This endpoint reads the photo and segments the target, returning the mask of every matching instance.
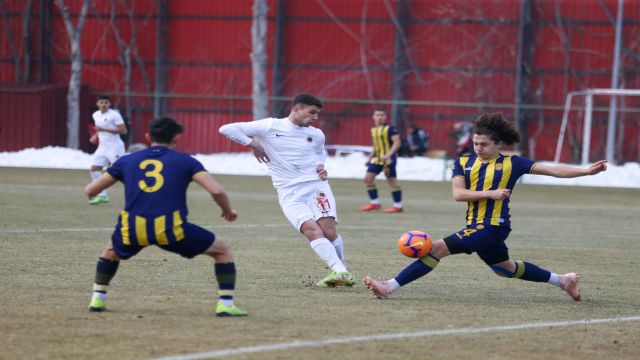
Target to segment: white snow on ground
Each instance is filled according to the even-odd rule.
[[[15,152],[0,152],[0,167],[60,168],[65,169],[90,169],[92,155],[76,150],[59,147],[46,147],[38,149],[30,148]],[[542,184],[611,187],[640,188],[640,163],[627,163],[619,166],[609,165],[607,171],[598,175],[569,179],[561,179],[545,176],[527,175],[523,177],[522,182],[526,184]],[[263,176],[268,175],[266,165],[258,163],[251,153],[230,153],[198,154],[194,156],[202,163],[208,171],[215,174],[225,174]],[[397,167],[398,179],[403,180],[430,181],[449,181],[451,177],[450,166],[445,160],[420,157],[400,158]],[[363,178],[366,170],[365,164],[366,156],[361,153],[353,153],[347,156],[333,157],[327,157],[326,165],[330,178]]]

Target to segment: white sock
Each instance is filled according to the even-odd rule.
[[[345,266],[337,255],[336,250],[331,243],[327,238],[320,238],[310,242],[310,245],[314,251],[333,271],[340,272],[346,272],[347,270]]]
[[[94,290],[92,297],[92,299],[96,297],[98,297],[103,301],[107,300],[106,299],[106,293],[95,291]]]
[[[394,202],[394,205],[393,206],[397,208],[403,208],[403,203],[401,202]]]
[[[93,181],[97,180],[102,174],[102,172],[100,171],[90,171],[90,175]]]
[[[397,282],[395,278],[393,278],[387,281],[386,282],[391,285],[391,286],[394,292],[395,291],[401,287],[399,283]]]
[[[220,299],[218,300],[224,304],[222,305],[224,305],[228,307],[233,306],[234,302],[234,300],[232,299]]]
[[[379,199],[380,198],[378,198],[370,200],[370,203],[374,205],[380,205],[381,203]]]
[[[560,278],[558,274],[552,272],[548,281],[548,283],[549,283],[556,286],[561,287],[561,285]]]
[[[90,171],[90,174],[93,181],[101,177],[102,173],[101,171]],[[99,196],[107,196],[107,194],[106,190],[104,191],[97,195]]]
[[[337,238],[333,241],[332,242],[333,247],[334,247],[339,258],[344,264],[344,243],[342,237],[338,234]]]

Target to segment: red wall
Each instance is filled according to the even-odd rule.
[[[512,119],[514,110],[520,2],[495,0],[414,0],[409,2],[411,19],[406,32],[413,68],[406,74],[404,91],[406,100],[423,103],[405,106],[410,121],[425,128],[430,134],[432,147],[452,151],[455,140],[449,134],[454,121],[474,119],[481,112],[502,111]],[[329,144],[369,144],[370,115],[375,105],[351,100],[375,101],[390,110],[396,27],[393,21],[397,3],[392,1],[342,0],[288,0],[285,11],[282,77],[282,95],[290,97],[302,91],[314,93],[327,101],[321,123]],[[190,95],[167,99],[167,115],[174,116],[188,126],[180,149],[190,152],[242,151],[216,133],[219,126],[229,122],[251,120],[251,21],[253,0],[169,0],[167,93]],[[617,0],[595,1],[560,0],[556,1],[535,1],[533,10],[530,104],[542,107],[529,112],[528,135],[537,135],[534,152],[527,155],[539,160],[552,159],[566,92],[588,88],[610,87],[614,28],[602,4],[615,16]],[[82,38],[82,46],[85,61],[83,83],[88,84],[94,92],[124,93],[124,74],[119,47],[110,22],[109,2],[98,2],[90,11]],[[138,65],[133,70],[133,92],[152,93],[155,85],[156,22],[156,1],[126,1],[130,8],[126,9],[118,2],[116,23],[127,45],[134,33],[149,82]],[[640,44],[640,2],[625,2],[624,55],[622,59],[623,83],[626,88],[640,88],[638,76]],[[68,38],[59,11],[52,5],[51,29],[53,61],[47,72],[49,83],[66,84],[69,75]],[[625,142],[620,150],[625,161],[640,161],[640,119],[632,113],[623,113]],[[153,100],[148,97],[133,97],[132,141],[140,142],[153,112]],[[0,83],[16,83],[15,71],[7,36],[0,36]],[[276,0],[270,0],[269,5],[268,50],[268,82],[271,90]],[[15,39],[18,44],[24,3],[10,1],[7,5]],[[570,118],[569,137],[581,134],[581,114],[575,110]],[[594,135],[592,153],[595,158],[604,155],[603,140]],[[594,133],[606,125],[607,112],[599,111],[593,116],[596,122]],[[565,141],[562,160],[572,161],[571,141]],[[625,107],[640,108],[639,98],[624,97]],[[79,12],[81,0],[66,0],[74,14]],[[116,96],[113,101],[123,110],[125,102],[122,96]],[[37,15],[33,17],[31,29],[38,31]],[[39,64],[33,64],[33,74],[37,72]],[[128,12],[134,14],[134,21],[129,21]]]
[[[17,151],[29,147],[66,146],[67,134],[66,116],[67,112],[66,103],[67,87],[63,85],[48,85],[26,84],[8,85],[0,84],[0,106],[1,112],[0,121],[0,151]],[[80,148],[86,151],[90,149],[88,138],[87,121],[82,121],[80,125]],[[90,117],[89,106],[88,89],[85,89],[84,94],[81,98],[81,109],[82,119]]]

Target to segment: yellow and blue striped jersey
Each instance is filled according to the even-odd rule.
[[[378,126],[371,128],[371,133],[373,141],[374,152],[374,156],[371,161],[371,164],[384,165],[386,164],[378,160],[388,152],[393,144],[391,137],[400,133],[397,127],[393,125],[388,125],[386,124],[382,126]],[[395,153],[389,161],[390,162],[395,162],[396,158]]]
[[[120,215],[116,231],[121,236],[123,244],[145,246],[152,244],[167,245],[180,241],[184,238],[184,231],[183,226],[187,221],[188,210],[186,202],[186,191],[194,175],[205,170],[201,163],[189,155],[175,151],[163,146],[155,146],[119,158],[107,171],[112,176],[124,184],[125,192],[125,207]]]
[[[453,164],[453,177],[460,176],[464,177],[467,190],[484,191],[500,189],[509,189],[513,191],[517,180],[523,175],[531,172],[535,165],[534,161],[518,156],[505,156],[501,154],[496,158],[488,161],[483,161],[474,155],[460,157]],[[510,226],[509,199],[501,200],[485,199],[468,203],[466,217],[467,225],[481,224],[499,226]]]

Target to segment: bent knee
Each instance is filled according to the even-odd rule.
[[[212,245],[205,253],[213,257],[217,260],[229,260],[229,261],[233,260],[233,253],[231,247],[229,243],[221,239],[216,239]]]
[[[430,254],[434,257],[438,259],[441,259],[451,254],[445,243],[442,239],[433,243],[432,250],[431,248]]]
[[[301,233],[310,240],[312,240],[320,238],[325,237],[323,230],[318,226],[313,227],[309,226],[305,226],[303,225],[300,230]]]
[[[493,265],[489,265],[489,266],[496,275],[507,278],[513,278],[514,274],[515,273],[506,267],[495,264]]]
[[[104,249],[100,256],[102,258],[109,259],[107,260],[114,261],[119,261],[120,259],[111,246],[107,247],[109,248]]]
[[[504,272],[493,270],[494,274],[495,274],[501,277],[510,278],[512,277],[512,275],[504,273]]]
[[[324,231],[323,236],[332,242],[337,239],[337,232],[335,231]]]

